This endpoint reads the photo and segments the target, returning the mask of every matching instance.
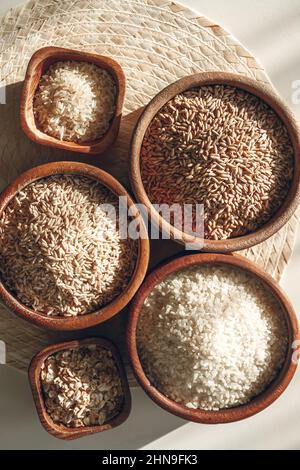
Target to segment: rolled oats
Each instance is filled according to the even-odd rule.
[[[48,413],[54,422],[69,427],[77,427],[101,425],[110,420],[120,412],[124,399],[124,394],[117,365],[110,350],[99,345],[90,345],[58,352],[48,357],[43,364],[41,372],[41,380],[46,409]]]

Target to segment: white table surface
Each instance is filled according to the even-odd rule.
[[[133,390],[133,410],[127,422],[113,431],[67,443],[56,439],[47,434],[38,421],[26,376],[5,366],[0,366],[0,449],[159,449],[300,449],[300,372],[298,372],[292,384],[281,398],[272,406],[258,415],[245,421],[226,425],[211,426],[188,423],[163,411],[152,403],[140,389]],[[225,0],[186,0],[181,2],[210,17],[230,31],[256,56],[265,67],[270,77],[282,96],[292,108],[300,121],[300,105],[292,104],[292,82],[300,79],[300,59],[299,55],[300,33],[300,0]],[[300,269],[300,235],[297,242],[293,257],[282,282],[296,310],[300,315],[300,291],[299,287]],[[0,0],[0,14],[6,13],[7,9],[21,3],[15,0]]]

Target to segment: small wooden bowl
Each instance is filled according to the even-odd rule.
[[[150,274],[146,279],[132,303],[127,332],[127,344],[133,370],[139,383],[152,400],[167,411],[184,419],[195,422],[209,424],[228,423],[241,420],[256,414],[271,405],[286,389],[295,373],[297,365],[292,359],[293,352],[292,345],[300,336],[298,321],[292,306],[285,294],[275,280],[253,263],[240,256],[235,255],[209,254],[195,254],[181,257],[161,266]],[[288,327],[289,341],[289,347],[286,359],[282,368],[276,379],[268,386],[266,390],[246,404],[232,408],[215,411],[207,411],[199,409],[191,409],[168,398],[151,384],[144,371],[138,355],[136,339],[137,324],[142,307],[146,298],[157,284],[171,274],[188,266],[206,264],[224,264],[239,268],[260,279],[279,301],[284,310]]]
[[[35,167],[22,174],[3,191],[0,196],[0,216],[8,204],[20,190],[32,182],[42,178],[57,174],[74,174],[89,177],[99,182],[108,188],[117,196],[122,196],[127,198],[127,204],[131,211],[132,217],[137,220],[137,224],[140,228],[141,237],[138,240],[138,253],[136,265],[131,279],[126,289],[118,296],[109,303],[96,311],[75,317],[51,317],[37,312],[21,303],[5,286],[0,278],[0,300],[12,311],[19,316],[39,326],[55,330],[69,330],[82,329],[94,326],[103,322],[115,315],[127,305],[134,295],[140,286],[146,274],[149,260],[149,241],[147,231],[141,215],[128,193],[114,177],[100,169],[90,165],[76,162],[55,162]]]
[[[33,396],[40,421],[44,428],[51,434],[58,438],[66,440],[71,440],[112,429],[123,423],[129,416],[131,409],[131,395],[124,366],[118,350],[110,341],[102,338],[92,338],[90,339],[76,340],[52,345],[47,347],[37,354],[32,360],[30,364],[28,374]],[[65,426],[54,423],[46,409],[43,394],[40,375],[42,366],[47,357],[59,351],[67,349],[74,349],[86,345],[94,345],[94,344],[102,346],[111,351],[119,372],[124,393],[124,401],[123,406],[119,414],[103,425],[82,427],[83,428],[69,428]]]
[[[194,244],[195,248],[203,251],[228,253],[249,248],[266,240],[273,235],[288,222],[300,203],[300,134],[298,125],[294,117],[285,104],[271,88],[255,80],[237,74],[218,72],[207,72],[184,77],[164,89],[153,98],[142,113],[136,125],[132,138],[130,150],[131,166],[131,184],[137,201],[145,205],[152,220],[160,229],[164,233],[170,234],[171,238],[182,244]],[[256,96],[269,105],[281,119],[287,128],[294,148],[294,177],[288,194],[282,205],[269,221],[254,232],[236,238],[220,240],[203,239],[183,232],[168,223],[154,208],[145,190],[141,176],[140,163],[140,153],[145,133],[153,118],[164,105],[176,95],[194,87],[217,84],[230,85],[244,90]]]
[[[105,151],[114,141],[117,137],[119,130],[125,93],[125,75],[120,65],[111,58],[95,54],[82,52],[75,50],[53,47],[46,47],[40,49],[34,53],[29,62],[25,78],[21,100],[20,116],[21,120],[21,125],[24,132],[31,140],[40,144],[61,149],[88,154],[99,154]],[[67,60],[80,61],[93,63],[101,68],[106,70],[111,74],[115,81],[117,89],[117,95],[114,115],[109,128],[105,134],[99,139],[93,141],[81,143],[62,141],[46,134],[37,127],[33,111],[33,99],[41,77],[52,64],[57,62]]]

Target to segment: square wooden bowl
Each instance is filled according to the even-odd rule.
[[[32,360],[29,367],[28,374],[33,396],[40,421],[46,431],[58,438],[66,440],[71,440],[112,429],[123,423],[129,416],[131,409],[131,395],[124,366],[118,350],[109,340],[102,338],[90,338],[88,339],[77,340],[54,344],[45,348],[36,355]],[[69,428],[65,426],[54,423],[47,412],[42,389],[41,378],[41,369],[43,364],[47,357],[61,350],[74,349],[84,346],[89,346],[92,345],[99,345],[111,351],[117,366],[121,380],[124,396],[123,406],[118,415],[102,425],[94,426],[89,426],[78,428]]]
[[[125,93],[125,75],[120,65],[110,57],[68,49],[53,47],[46,47],[38,50],[34,53],[29,62],[27,69],[22,93],[20,113],[21,125],[24,132],[31,140],[37,143],[48,146],[61,149],[88,154],[99,154],[105,151],[115,140],[119,131],[120,124]],[[106,133],[99,139],[92,141],[81,143],[62,141],[44,133],[37,127],[33,111],[33,99],[39,84],[41,77],[50,66],[59,61],[65,61],[67,60],[80,61],[92,63],[103,69],[107,70],[115,80],[117,91],[115,110],[110,126]]]

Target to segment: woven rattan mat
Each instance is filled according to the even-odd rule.
[[[1,98],[6,104],[1,104],[0,125],[0,156],[1,168],[0,181],[1,189],[24,170],[43,162],[65,159],[78,160],[95,164],[109,171],[128,187],[127,165],[129,140],[133,126],[141,109],[158,91],[182,76],[201,71],[223,70],[240,73],[271,85],[262,67],[238,41],[212,21],[178,4],[165,0],[137,0],[133,1],[113,0],[38,0],[27,2],[24,6],[11,10],[0,22],[0,74],[1,86],[5,86],[6,97],[2,88]],[[103,156],[87,158],[39,146],[29,141],[21,132],[19,121],[19,105],[22,83],[28,61],[35,50],[47,45],[53,45],[96,52],[114,57],[122,66],[128,79],[124,115],[119,138],[114,147]],[[7,364],[21,370],[26,370],[31,357],[46,344],[61,338],[97,334],[102,334],[111,338],[124,350],[124,335],[126,320],[126,310],[96,329],[77,334],[61,335],[44,331],[30,325],[0,307],[0,338],[7,345]],[[243,253],[249,258],[256,262],[277,279],[279,279],[292,254],[298,219],[294,216],[280,232],[266,242]],[[151,265],[183,249],[170,241],[153,242]]]

